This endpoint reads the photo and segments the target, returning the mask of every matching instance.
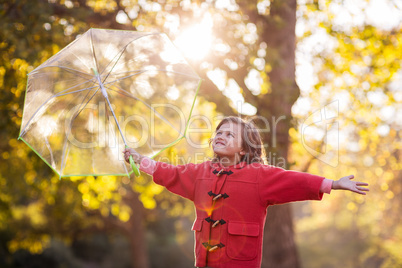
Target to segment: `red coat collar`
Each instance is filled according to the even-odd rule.
[[[218,169],[240,169],[244,168],[247,164],[247,162],[240,162],[234,165],[228,166],[227,167],[223,166],[220,162],[213,162],[212,165],[213,168]]]

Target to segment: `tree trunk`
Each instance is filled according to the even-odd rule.
[[[126,204],[130,206],[133,212],[129,220],[126,225],[126,233],[130,242],[131,246],[132,268],[150,268],[147,246],[145,235],[146,231],[144,227],[144,208],[140,200],[138,199],[139,195],[135,192],[130,189],[129,192],[125,198]]]
[[[295,34],[296,16],[296,11],[297,5],[296,0],[277,0],[271,2],[271,8],[270,19],[264,31],[266,34],[262,36],[268,46],[267,50],[271,50],[269,63],[272,67],[272,71],[268,73],[271,84],[271,93],[264,96],[260,101],[260,114],[272,119],[271,131],[264,136],[264,140],[269,142],[268,155],[272,162],[281,163],[281,167],[287,162],[289,143],[289,129],[291,126],[291,109],[300,94],[299,89],[295,81],[295,56],[296,38]],[[299,268],[300,264],[294,238],[291,204],[282,205],[270,207],[268,210],[267,220],[264,233],[264,242],[262,268]],[[285,164],[285,168],[289,168],[289,164]]]
[[[292,218],[292,209],[291,204],[285,204],[270,207],[268,210],[267,222],[266,223],[264,235],[264,243],[262,267],[267,268],[278,268],[282,267],[291,268],[296,268],[300,267],[296,244],[294,241],[294,234]]]

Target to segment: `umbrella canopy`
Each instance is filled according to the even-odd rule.
[[[134,148],[141,154],[154,157],[162,151],[177,142],[185,136],[189,121],[201,80],[165,34],[99,29],[90,29],[51,58],[29,73],[21,129],[19,137],[49,165],[60,177],[96,175],[130,175],[132,168],[125,163],[122,152],[126,146]]]

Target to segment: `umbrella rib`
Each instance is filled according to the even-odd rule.
[[[96,83],[90,80],[83,82],[79,84],[73,86],[63,90],[51,96],[56,96],[60,95],[65,92],[70,90],[76,87],[78,87],[86,83],[92,82],[94,84]],[[97,86],[91,86],[93,87],[88,87],[83,89],[79,91],[69,92],[72,93],[78,92],[82,91],[96,87]],[[67,94],[63,94],[66,95],[70,93],[65,93]]]
[[[167,123],[180,134],[181,134],[179,130],[174,126],[164,117],[159,113],[151,106],[139,98],[134,96],[130,93],[119,87],[115,85],[114,85],[116,88],[120,90],[120,91],[115,90],[109,87],[107,87],[108,89],[112,91],[120,94],[124,96],[129,97],[138,101],[139,101],[153,111],[159,118],[163,120]],[[121,91],[123,92],[120,92]]]
[[[47,68],[54,67],[62,69],[74,74],[81,74],[84,75],[79,77],[89,80],[88,81],[92,80],[90,79],[86,79],[88,78],[84,76],[91,76],[90,74],[67,67],[63,66],[51,65],[46,65],[48,66],[39,67],[34,70],[30,73],[29,74],[30,76],[33,72],[34,75],[37,71]]]
[[[125,163],[124,162],[123,160],[122,163],[122,164],[126,172],[126,174],[129,174],[129,171],[128,171]]]
[[[126,73],[137,72],[137,73],[124,77],[123,77],[111,82],[105,83],[106,84],[121,80],[122,79],[128,78],[137,75],[135,74],[139,74],[150,71],[156,71],[170,73],[186,76],[192,78],[200,79],[200,77],[193,75],[188,74],[180,72],[172,71],[164,69],[152,69],[148,70],[137,70],[125,72],[115,73],[114,75],[122,74]]]
[[[46,136],[45,138],[45,142],[48,149],[50,153],[51,160],[51,164],[54,169],[56,169],[56,166],[54,158],[53,152],[51,148],[50,144]]]
[[[24,134],[26,127],[30,126],[29,125],[29,124],[36,115],[44,105],[45,105],[53,98],[66,95],[69,94],[81,92],[86,90],[90,90],[96,87],[95,85],[94,87],[82,89],[83,90],[78,90],[76,91],[63,94],[59,94],[61,93],[71,89],[71,88],[64,90],[57,94],[55,94],[51,96],[39,106],[37,110],[36,110],[28,121],[25,127],[21,131],[20,137],[21,136]]]
[[[84,105],[84,102],[85,100],[88,96],[90,92],[90,90],[84,98],[81,104],[79,104],[83,106],[79,108],[81,109],[78,111],[77,112],[73,119],[71,121],[70,129],[71,127],[73,123],[73,122],[83,110],[86,106],[89,103],[99,90],[99,87],[92,95]]]
[[[26,128],[30,125],[30,123],[43,106],[47,103],[53,98],[57,97],[57,94],[50,96],[45,102],[41,104],[39,108],[36,110],[32,116],[28,121],[25,127],[21,130],[21,134],[18,136],[23,136],[25,133]],[[84,106],[85,107],[87,103],[91,100],[98,90],[97,89],[93,95]],[[60,174],[62,174],[63,166],[63,158],[62,160],[62,165],[61,169]],[[71,121],[70,129],[71,129],[72,121],[77,117],[73,117],[75,118]],[[79,90],[75,92],[80,92],[85,91],[83,90]],[[88,95],[90,90],[84,98],[85,101],[85,99]],[[85,90],[89,90],[89,88],[85,89]],[[91,89],[95,88],[96,87],[92,87]],[[84,109],[82,108],[80,112]],[[64,157],[64,151],[63,153],[63,157]],[[78,117],[78,114],[77,115]]]
[[[60,173],[62,174],[63,171],[66,163],[65,162],[66,154],[67,142],[68,138],[71,133],[71,131],[73,123],[78,116],[89,102],[96,94],[98,92],[99,88],[98,88],[88,100],[84,105],[84,100],[87,98],[90,91],[88,91],[81,104],[79,104],[83,107],[80,107],[80,109],[72,119],[70,122],[69,126],[69,130],[70,130],[67,134],[63,148],[62,161],[61,165],[61,169]],[[93,88],[95,88],[94,86]]]
[[[122,49],[120,53],[116,54],[116,56],[107,64],[102,72],[107,69],[107,66],[114,61],[114,60],[117,56],[117,59],[112,67],[108,73],[105,77],[103,81],[104,83],[106,80],[112,72],[114,68],[117,64],[124,52],[130,44],[136,41],[141,38],[154,35],[161,35],[161,33],[149,33],[151,34],[144,35],[133,40],[126,44]],[[199,77],[198,76],[194,76],[182,73],[169,71],[165,70],[160,70],[163,71],[170,72],[180,74],[191,77],[199,79]],[[93,47],[92,40],[92,32],[91,34],[91,43]]]
[[[86,81],[63,90],[51,96],[53,97],[57,97],[66,95],[76,93],[87,90],[90,90],[98,86],[86,87],[86,88],[75,91],[69,92],[67,93],[63,93],[64,92],[65,92],[72,89],[76,87],[78,87],[86,83],[88,83],[92,82],[94,85],[95,83],[96,82],[91,79],[90,79]]]
[[[63,170],[64,172],[66,158],[67,156],[68,137],[67,135],[64,141],[62,157],[61,167],[60,168],[60,174],[63,174]]]
[[[99,86],[93,86],[91,87],[90,87],[83,89],[78,90],[66,93],[61,94],[59,93],[51,96],[54,97],[58,97],[67,95],[81,92],[88,90],[91,90]]]
[[[66,138],[64,142],[62,157],[62,160],[60,170],[60,174],[64,174],[63,173],[65,167],[65,163],[68,152],[65,150],[67,150],[68,142],[68,135],[70,135],[71,131],[72,121],[77,117],[74,117],[73,120],[71,120],[70,125],[70,130],[67,134]],[[60,96],[68,94],[81,92],[85,90],[92,90],[92,89],[97,87],[98,86],[95,86],[81,90],[76,91],[74,92],[70,92],[65,94],[59,95],[57,96]],[[88,91],[88,92],[84,98],[83,97],[83,101],[81,104],[82,106],[82,104],[87,97],[90,91]],[[97,91],[97,90],[93,93],[95,94],[90,98],[91,100],[96,93]],[[85,106],[90,100],[84,105],[85,108]],[[81,109],[80,113],[82,111]]]
[[[92,50],[94,64],[96,68],[96,71],[99,72],[98,63],[97,58],[95,52],[93,41],[92,28],[90,32],[90,36],[91,52]]]
[[[50,97],[54,97],[63,96],[65,95],[79,92],[90,89],[95,88],[93,87],[88,87],[84,89],[63,94],[60,94],[64,92],[65,92],[74,88],[82,85],[89,82],[93,82],[94,84],[93,79],[89,79],[85,78],[86,80],[86,81],[79,84],[73,86],[69,88],[63,90],[58,93],[55,94]],[[40,106],[39,109],[41,108]]]
[[[108,117],[107,115],[106,118],[108,122],[110,131],[112,132],[112,135],[118,139],[117,137],[120,135],[116,134],[115,129],[115,124],[114,124],[110,121],[110,117],[108,113]],[[122,164],[124,168],[124,169],[126,172],[126,174],[130,174],[129,173],[125,164],[123,160]],[[106,104],[106,112],[108,112],[108,107]],[[118,141],[117,142],[118,144]]]
[[[161,35],[161,33],[151,33],[139,37],[133,40],[128,43],[122,48],[121,52],[120,52],[107,64],[102,72],[102,74],[104,70],[106,70],[110,63],[112,63],[115,58],[117,58],[114,64],[106,76],[103,82],[105,82],[108,77],[111,73],[114,68],[128,46],[132,43],[144,37],[155,35]]]
[[[25,130],[30,124],[30,123],[32,120],[44,105],[49,102],[53,97],[54,99],[54,96],[49,97],[44,103],[42,103],[39,107],[33,114],[26,124],[24,128],[24,129],[21,130],[20,137],[24,135],[25,134]]]
[[[112,81],[110,81],[106,83],[103,84],[106,85],[110,84],[126,79],[139,74],[147,72],[148,70],[136,70],[132,72],[137,72],[133,74],[128,76],[122,77]],[[131,73],[129,72],[124,72],[127,73]]]
[[[52,97],[55,96],[61,95],[60,96],[69,94],[69,93],[63,94],[59,94],[65,92],[74,88],[82,85],[86,83],[92,82],[94,85],[95,81],[94,83],[93,79],[87,79],[86,81],[81,83],[68,88],[61,91],[60,92],[53,95],[52,96]],[[89,89],[91,89],[94,87],[88,87],[84,89],[79,91],[69,92],[72,93],[74,93]]]

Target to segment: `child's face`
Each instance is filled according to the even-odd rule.
[[[241,133],[241,126],[238,124],[230,122],[225,122],[227,123],[222,124],[220,128],[216,132],[215,136],[212,143],[213,150],[216,155],[220,157],[225,157],[230,160],[234,160],[236,156],[238,157],[245,154],[241,146],[242,142]]]

